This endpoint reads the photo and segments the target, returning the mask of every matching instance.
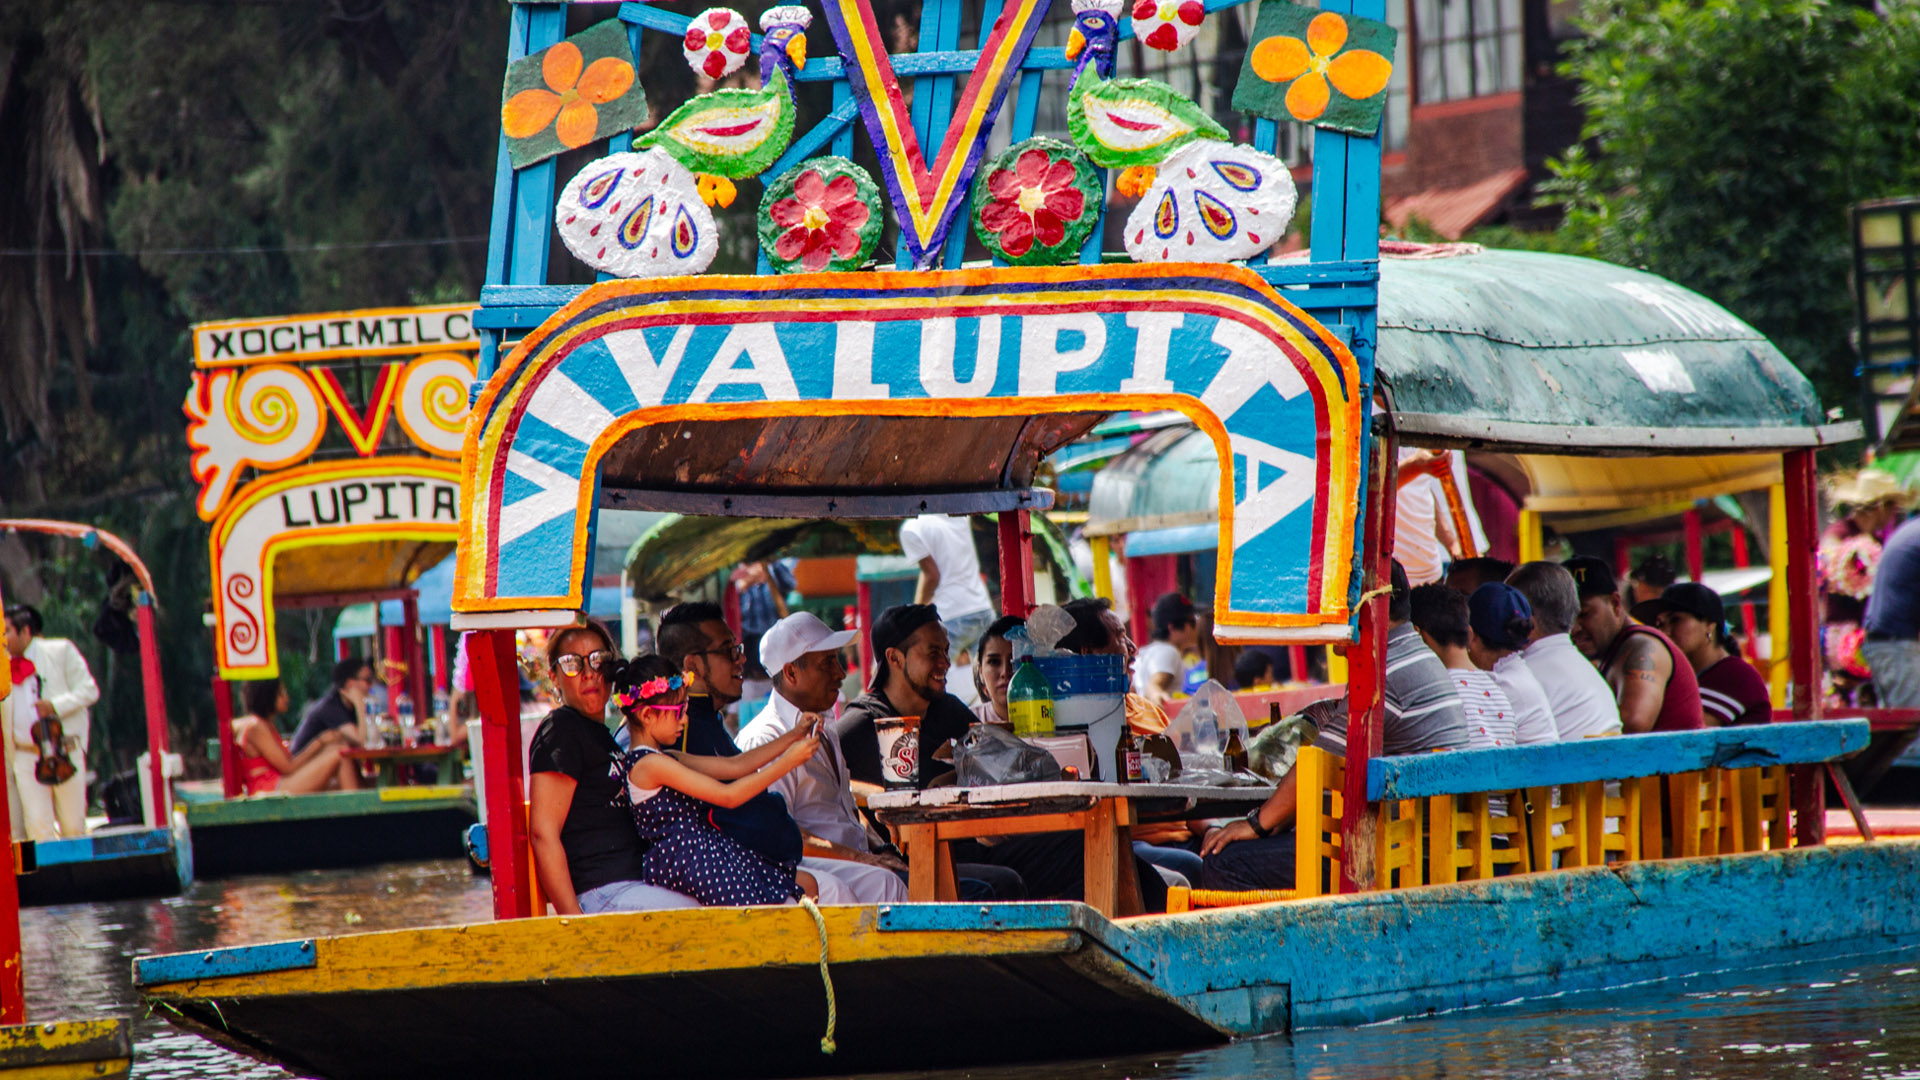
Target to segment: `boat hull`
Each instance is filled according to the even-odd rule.
[[[177,895],[193,877],[183,849],[184,835],[168,829],[118,828],[101,830],[84,837],[35,843],[35,870],[17,876],[20,902],[25,907]]]
[[[312,940],[137,960],[136,981],[167,1016],[238,1049],[316,1077],[384,1076],[415,1068],[489,1078],[632,1067],[634,1025],[670,1035],[645,1044],[648,1075],[798,1075],[963,1066],[1197,1048],[1240,1036],[1368,1022],[1676,975],[1874,953],[1920,942],[1920,843],[1898,842],[1632,864],[1113,922],[1078,904],[908,904],[824,909],[838,1014],[836,1054],[818,1049],[826,1013],[813,920],[797,908],[724,909],[536,919]],[[421,1038],[420,1033],[483,1017],[470,1043]],[[355,1030],[351,1047],[329,1035]]]
[[[130,1075],[132,1052],[130,1024],[124,1019],[102,1020],[49,1022],[0,1026],[0,1077],[45,1080],[115,1078]]]
[[[464,856],[462,832],[477,819],[470,790],[457,786],[389,788],[292,796],[272,796],[186,804],[196,873],[207,878],[256,873],[279,873]]]

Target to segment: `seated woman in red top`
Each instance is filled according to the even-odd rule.
[[[291,755],[273,719],[289,708],[289,697],[277,679],[248,682],[243,695],[249,713],[233,721],[233,741],[245,791],[249,795],[269,793],[302,794],[321,791],[329,788],[352,789],[360,787],[360,778],[353,762],[341,756],[341,750],[351,743],[344,728],[329,729],[304,747],[298,755]]]
[[[1635,605],[1631,614],[1637,619],[1656,625],[1682,651],[1697,677],[1703,721],[1708,727],[1771,723],[1772,704],[1768,685],[1752,665],[1738,655],[1726,633],[1723,602],[1717,592],[1702,584],[1678,583],[1666,588],[1658,599]]]

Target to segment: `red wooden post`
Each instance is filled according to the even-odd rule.
[[[220,754],[223,790],[223,796],[230,799],[240,796],[244,790],[233,733],[233,703],[230,683],[217,675],[210,680],[220,743]]]
[[[397,715],[397,700],[405,685],[405,676],[401,670],[407,662],[407,654],[402,636],[403,628],[394,626],[378,627],[383,645],[382,661],[379,667],[379,677],[386,686],[388,715]]]
[[[856,583],[855,642],[861,668],[861,686],[870,685],[875,666],[868,635],[872,624],[873,615],[871,582],[859,581]]]
[[[0,838],[8,844],[9,865],[0,870],[0,904],[0,1024],[16,1025],[26,1021],[18,885],[15,869],[18,858],[12,837],[8,790],[14,779],[11,768],[0,768]],[[10,725],[12,717],[9,712],[6,717]],[[4,600],[0,597],[0,607],[4,607]]]
[[[481,752],[486,781],[488,847],[496,919],[518,918],[532,916],[525,780],[520,717],[519,682],[513,630],[501,629],[475,632],[467,638],[468,656],[481,718]]]
[[[1628,577],[1631,572],[1631,554],[1630,550],[1632,537],[1628,534],[1618,534],[1614,539],[1614,555],[1615,571],[1618,577],[1623,580]]]
[[[402,598],[404,655],[407,665],[409,692],[412,696],[416,725],[430,714],[431,700],[427,693],[427,683],[423,650],[421,646],[417,592],[410,592]]]
[[[1746,528],[1739,523],[1729,521],[1734,567],[1744,569],[1750,566],[1749,542]],[[1743,630],[1747,643],[1744,651],[1750,660],[1757,658],[1756,645],[1758,636],[1757,619],[1753,604],[1742,604]]]
[[[1699,509],[1689,509],[1684,513],[1685,546],[1689,577],[1693,581],[1697,583],[1702,580],[1704,573],[1703,538]]]
[[[739,593],[737,585],[730,579],[723,592],[721,603],[723,618],[737,640],[743,640]]]
[[[1304,682],[1308,680],[1309,670],[1305,646],[1295,644],[1288,646],[1288,655],[1290,670],[1290,680]]]
[[[346,660],[351,654],[351,642],[343,638],[336,638],[335,644],[336,660]]]
[[[446,642],[447,626],[435,624],[429,628],[430,648],[435,689],[436,693],[446,693],[450,691],[448,653]]]
[[[170,829],[172,800],[165,772],[165,758],[170,744],[161,668],[159,660],[152,596],[142,590],[136,600],[137,627],[140,640],[141,665],[149,750],[152,797],[156,820],[147,823],[152,827]],[[223,776],[228,759],[238,757],[226,749],[230,742],[222,746]],[[229,717],[223,738],[231,739],[231,721]],[[237,759],[233,765],[237,775]]]
[[[1819,616],[1815,561],[1818,532],[1817,476],[1814,450],[1793,450],[1783,456],[1788,538],[1787,577],[1791,706],[1796,721],[1822,718]],[[1796,843],[1803,846],[1825,843],[1825,784],[1820,767],[1797,768],[1793,777]]]
[[[1029,511],[1024,510],[998,513],[1002,613],[1027,617],[1033,609],[1033,572],[1032,536]]]
[[[1367,798],[1367,762],[1380,753],[1382,742],[1383,682],[1390,598],[1384,593],[1363,602],[1359,609],[1357,640],[1349,649],[1348,714],[1342,829],[1345,856],[1339,890],[1344,893],[1370,889],[1375,884],[1371,858],[1379,811]],[[1394,539],[1398,452],[1397,439],[1389,434],[1374,441],[1375,457],[1370,464],[1362,548],[1363,593],[1389,586]]]

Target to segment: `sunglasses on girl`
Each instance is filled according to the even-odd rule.
[[[610,650],[598,650],[583,656],[579,654],[564,654],[556,658],[555,665],[560,674],[569,677],[577,677],[588,669],[598,672],[604,670],[606,666],[616,659],[616,654]]]

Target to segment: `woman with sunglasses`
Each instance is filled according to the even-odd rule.
[[[549,639],[546,658],[551,678],[563,702],[542,721],[531,744],[529,759],[529,820],[535,872],[546,898],[561,915],[698,907],[697,900],[644,882],[642,862],[646,849],[621,802],[622,784],[608,769],[620,752],[605,722],[610,676],[618,659],[609,632],[595,620],[556,633]]]
[[[635,829],[650,845],[643,859],[644,881],[693,897],[704,905],[731,906],[788,903],[803,895],[818,897],[817,881],[794,861],[776,861],[743,845],[715,827],[713,810],[740,806],[813,756],[819,745],[818,725],[799,725],[776,739],[735,756],[709,756],[674,752],[686,723],[687,690],[684,675],[664,658],[651,654],[623,664],[612,679],[616,701],[627,719],[632,749],[620,759],[615,775],[624,778]]]

